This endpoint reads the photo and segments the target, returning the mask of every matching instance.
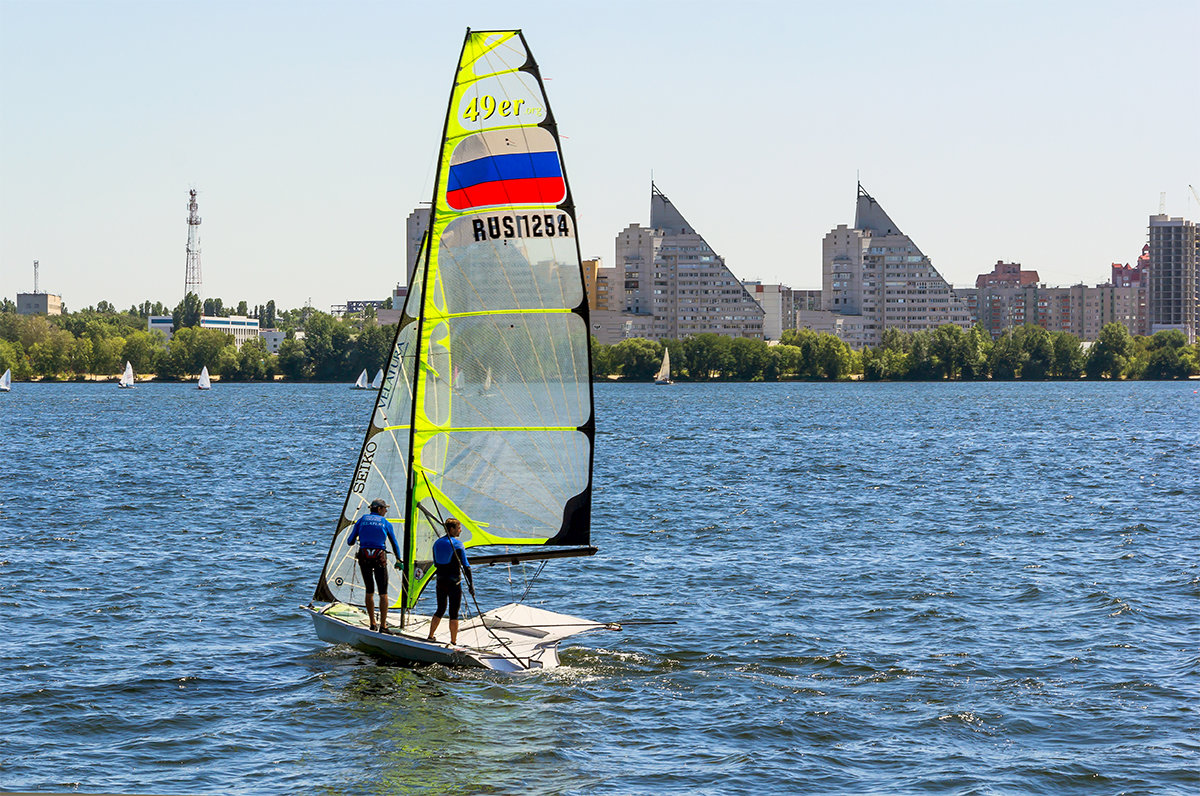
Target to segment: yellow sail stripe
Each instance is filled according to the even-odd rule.
[[[445,313],[439,316],[442,318],[456,318],[495,315],[528,314],[553,314],[572,313],[573,309],[561,308],[539,308],[535,309],[515,309],[475,311],[456,313]]]
[[[546,430],[563,431],[578,431],[578,426],[483,426],[461,427],[444,427],[431,426],[420,432],[422,436],[428,436],[440,433],[450,433],[484,431],[542,431]]]

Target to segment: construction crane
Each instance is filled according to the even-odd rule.
[[[1195,199],[1199,207],[1200,205],[1200,194],[1198,194],[1196,189],[1189,183],[1188,187],[1192,195]]]

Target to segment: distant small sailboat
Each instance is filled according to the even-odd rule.
[[[199,390],[207,390],[211,388],[211,382],[207,366],[204,366],[199,374],[197,386]]]
[[[384,372],[382,368],[378,370],[376,375],[372,381],[370,387],[373,389],[378,390],[381,386],[383,382],[384,378]]]
[[[11,390],[11,369],[6,369],[2,377],[0,375],[0,391],[7,392]]]
[[[354,389],[363,389],[361,390],[369,389],[370,385],[368,381],[368,374],[365,368],[351,388]]]
[[[659,369],[655,376],[655,384],[667,385],[674,384],[670,377],[671,373],[669,350],[665,346],[662,361]]]
[[[482,397],[495,397],[493,376],[491,366],[487,367],[484,381],[481,387],[480,393]]]
[[[118,388],[133,388],[135,385],[135,381],[133,369],[131,363],[127,360],[124,371],[118,383]]]

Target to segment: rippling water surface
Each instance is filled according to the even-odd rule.
[[[16,385],[0,402],[0,789],[207,793],[732,793],[925,792],[1184,793],[1199,787],[1200,396],[1194,383],[944,384],[598,385],[593,559],[549,561],[529,601],[598,620],[671,619],[678,623],[577,637],[557,671],[520,676],[436,668],[403,669],[318,641],[299,605],[308,601],[341,504],[373,397],[338,385],[218,385],[207,394],[186,385]],[[480,572],[480,601],[498,605],[523,591],[529,569]]]

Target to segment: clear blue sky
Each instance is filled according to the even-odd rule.
[[[438,140],[464,29],[522,27],[546,77],[577,205],[583,254],[612,261],[614,236],[630,222],[648,223],[650,175],[740,277],[819,288],[821,238],[838,223],[852,224],[856,176],[954,284],[967,284],[998,259],[1021,262],[1051,284],[1104,281],[1110,262],[1134,260],[1164,190],[1169,214],[1200,217],[1186,186],[1200,184],[1200,1],[1126,2],[551,2],[212,2],[0,0],[0,296],[32,289],[32,260],[40,259],[42,289],[61,293],[71,309],[108,299],[123,307],[147,298],[175,304],[183,292],[188,188],[199,189],[205,294],[234,302],[330,305],[351,298],[383,297],[404,274],[404,218],[430,196]]]

